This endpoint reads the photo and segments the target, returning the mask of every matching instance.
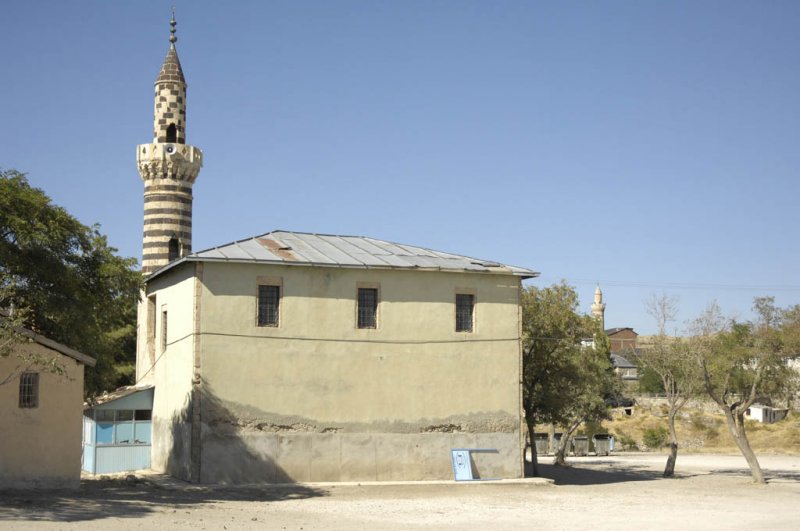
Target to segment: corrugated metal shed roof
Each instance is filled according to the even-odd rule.
[[[167,265],[152,273],[149,278],[153,278],[185,261],[213,261],[275,263],[287,265],[302,265],[359,268],[415,269],[423,270],[464,271],[512,275],[527,278],[537,277],[538,273],[528,269],[407,245],[399,244],[362,236],[341,236],[283,231],[280,230],[193,253]]]

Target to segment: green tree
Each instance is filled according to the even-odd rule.
[[[688,343],[680,338],[667,336],[667,323],[673,321],[677,312],[677,299],[666,295],[657,296],[653,295],[646,303],[647,310],[656,320],[658,332],[651,345],[637,352],[636,356],[639,364],[657,377],[669,407],[667,419],[670,442],[670,451],[663,474],[664,477],[673,477],[679,444],[675,423],[676,416],[690,398],[697,395],[702,390],[702,378],[699,364]]]
[[[544,288],[528,287],[522,293],[523,365],[523,404],[531,445],[534,476],[538,474],[538,459],[535,448],[534,430],[537,424],[556,424],[566,428],[556,454],[556,463],[563,465],[566,448],[571,435],[584,421],[593,421],[608,417],[608,407],[604,400],[612,391],[616,381],[608,356],[608,342],[595,319],[577,314],[578,298],[574,288],[563,283]],[[597,348],[584,346],[586,339],[596,337]]]
[[[794,387],[797,374],[787,366],[787,360],[797,355],[795,339],[797,331],[796,308],[783,310],[775,306],[773,297],[759,297],[754,300],[753,307],[758,317],[755,321],[744,323],[733,322],[727,327],[722,326],[718,307],[714,303],[695,323],[698,332],[694,344],[701,365],[705,389],[724,415],[728,429],[734,441],[749,465],[754,482],[765,483],[765,479],[759,463],[746,435],[745,413],[756,401],[768,401],[786,396]]]
[[[86,227],[64,209],[54,204],[42,190],[30,186],[25,175],[14,170],[0,171],[0,283],[8,300],[29,311],[24,323],[26,327],[96,358],[97,366],[86,373],[86,394],[90,395],[131,382],[134,369],[136,307],[142,283],[134,258],[120,258],[96,227]]]

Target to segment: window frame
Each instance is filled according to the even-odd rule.
[[[24,409],[34,409],[39,407],[39,373],[32,371],[25,371],[20,374],[19,387],[19,408]]]
[[[476,317],[477,311],[477,294],[475,289],[460,288],[455,291],[454,298],[454,329],[456,333],[471,334],[476,333],[477,325],[477,321]],[[470,324],[469,329],[458,328],[462,322],[460,318],[459,307],[459,297],[471,297],[470,314]]]
[[[253,323],[256,328],[261,329],[268,329],[281,328],[283,324],[283,307],[284,289],[283,278],[279,276],[268,276],[260,275],[257,276],[254,290],[255,294],[254,302]],[[276,287],[278,291],[276,324],[260,324],[260,292],[262,286],[266,287],[269,286]]]
[[[166,305],[162,305],[161,309],[160,340],[160,352],[164,353],[168,345],[167,337],[168,331],[168,311]]]
[[[380,284],[372,282],[358,282],[356,287],[355,302],[355,328],[358,330],[376,330],[380,328],[380,315],[381,297]],[[362,289],[366,292],[368,290],[374,292],[374,307],[371,313],[372,326],[362,326],[361,311],[362,311],[361,298]]]

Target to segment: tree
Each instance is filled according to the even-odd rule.
[[[647,312],[656,320],[658,332],[651,345],[639,351],[636,355],[639,364],[658,377],[659,382],[667,401],[669,409],[667,419],[670,438],[670,453],[663,473],[663,477],[673,477],[679,446],[675,422],[676,415],[691,397],[696,395],[702,389],[702,378],[697,360],[687,342],[680,338],[667,336],[667,323],[674,321],[677,311],[677,299],[664,294],[660,296],[651,296],[646,303]]]
[[[30,310],[21,325],[97,358],[95,369],[87,372],[85,392],[89,395],[132,382],[135,353],[135,333],[136,307],[142,283],[134,258],[120,258],[96,227],[86,227],[64,209],[54,204],[42,190],[30,186],[25,175],[14,170],[0,171],[0,284],[6,297],[0,310],[8,310],[9,303]]]
[[[570,435],[585,421],[599,420],[608,416],[608,407],[603,400],[615,380],[607,352],[607,340],[599,329],[599,324],[594,318],[577,314],[578,298],[573,288],[563,283],[545,288],[527,287],[522,294],[523,363],[523,404],[531,446],[534,475],[538,475],[538,458],[536,454],[534,434],[535,424],[546,423],[563,425],[566,429],[556,454],[556,463],[562,464]],[[582,346],[585,340],[596,336],[598,348]]]
[[[728,327],[722,327],[718,308],[715,303],[694,324],[699,333],[695,339],[695,348],[700,361],[705,389],[724,415],[731,436],[750,467],[754,482],[765,483],[764,475],[746,434],[745,413],[756,401],[775,399],[786,395],[793,385],[797,374],[787,366],[786,359],[796,356],[794,339],[797,325],[793,318],[795,309],[782,310],[774,306],[774,297],[759,297],[754,300],[753,308],[759,317],[754,322],[740,323],[734,321]]]

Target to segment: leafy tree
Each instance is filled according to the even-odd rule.
[[[697,395],[702,388],[702,378],[699,365],[695,356],[688,343],[680,338],[667,336],[667,322],[673,321],[677,312],[677,299],[666,295],[657,296],[653,295],[646,303],[647,310],[656,320],[658,332],[651,345],[641,350],[636,354],[639,364],[657,377],[667,401],[669,409],[667,418],[670,441],[670,453],[663,473],[663,477],[673,477],[679,446],[675,423],[677,414],[690,398]]]
[[[659,395],[664,395],[664,388],[660,376],[653,369],[639,361],[639,356],[634,357],[637,361],[639,376],[638,388],[640,394]]]
[[[783,310],[774,306],[774,297],[759,297],[754,300],[754,309],[759,317],[756,321],[744,323],[732,322],[728,327],[723,327],[718,308],[715,303],[694,323],[699,333],[695,339],[695,347],[700,359],[705,389],[723,413],[731,436],[748,463],[755,483],[765,483],[765,479],[756,456],[750,445],[746,432],[745,413],[754,403],[782,397],[792,390],[797,374],[787,366],[787,359],[796,356],[797,308]]]
[[[611,392],[616,381],[608,356],[608,342],[595,319],[577,314],[578,298],[574,288],[562,283],[545,288],[529,287],[524,290],[522,297],[523,358],[523,404],[531,445],[534,475],[538,475],[538,459],[534,443],[534,426],[545,422],[565,426],[565,431],[556,454],[556,463],[562,464],[569,439],[582,422],[598,420],[608,417],[608,407],[603,399]],[[586,339],[596,337],[596,348],[583,346]]]
[[[136,259],[117,256],[97,227],[86,227],[62,208],[54,204],[42,190],[30,186],[25,175],[14,170],[0,171],[0,285],[6,294],[5,311],[10,301],[30,311],[22,324],[28,328],[96,358],[97,364],[94,370],[87,370],[85,392],[90,395],[131,382],[134,368],[136,307],[142,283],[140,273],[134,270]]]

